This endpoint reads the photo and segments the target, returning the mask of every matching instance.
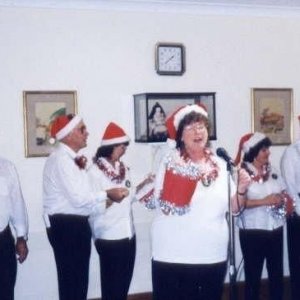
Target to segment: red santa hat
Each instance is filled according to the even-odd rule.
[[[106,128],[104,134],[102,138],[101,146],[106,146],[118,144],[125,143],[130,141],[130,138],[128,137],[123,129],[115,123],[114,122],[110,122]]]
[[[173,123],[176,130],[178,129],[179,124],[185,116],[192,112],[194,112],[198,113],[202,115],[206,118],[208,118],[208,115],[206,107],[202,104],[200,103],[196,103],[198,104],[188,105],[187,105],[178,110],[175,114]]]
[[[240,163],[241,159],[241,153],[247,154],[249,152],[251,148],[255,147],[258,143],[265,139],[266,137],[263,133],[257,132],[253,133],[249,133],[245,135],[240,139],[238,152],[236,157],[235,160],[235,165],[237,165]]]
[[[75,115],[75,116],[71,118],[66,115],[59,115],[53,122],[51,126],[51,137],[57,139],[57,140],[61,140],[69,134],[82,120],[81,116]]]
[[[177,132],[174,125],[174,117],[177,112],[183,108],[183,106],[181,106],[170,115],[166,120],[165,124],[167,128],[168,134],[167,144],[168,144],[170,148],[175,148],[176,146],[176,141],[175,143],[176,138],[176,134]]]
[[[207,118],[208,116],[207,111],[204,105],[200,104],[193,104],[195,105],[190,105],[182,106],[178,108],[168,117],[166,121],[166,125],[168,132],[169,138],[175,140],[176,138],[177,129],[180,122],[186,115],[194,111],[195,112],[199,113],[205,117]]]

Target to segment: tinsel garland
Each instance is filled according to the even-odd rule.
[[[279,193],[283,203],[279,206],[273,205],[268,205],[266,208],[267,211],[273,218],[278,219],[285,219],[287,215],[288,215],[293,211],[295,206],[294,201],[290,198],[286,192]],[[277,180],[278,176],[277,174],[273,173],[271,174],[271,165],[268,163],[263,166],[263,171],[261,175],[255,175],[254,171],[252,170],[251,169],[251,165],[248,163],[243,162],[245,163],[242,163],[242,168],[244,168],[250,176],[252,181],[262,184],[268,180],[269,180],[270,175],[270,173],[272,178],[272,179]]]
[[[139,201],[145,204],[145,207],[149,209],[155,209],[156,207],[156,205],[154,197],[154,188],[152,188],[149,192],[144,195]]]
[[[179,155],[179,152],[177,151],[176,155],[168,155],[166,163],[166,169],[171,171],[175,174],[181,175],[182,177],[186,177],[193,180],[201,181],[203,185],[207,187],[214,181],[215,181],[218,176],[219,170],[218,166],[216,162],[212,160],[213,153],[208,149],[204,149],[205,159],[204,164],[199,164],[192,162],[192,160],[185,155]]]
[[[170,171],[174,174],[187,178],[193,181],[200,181],[205,187],[209,187],[212,182],[216,180],[219,174],[219,169],[217,163],[212,159],[213,153],[209,149],[205,149],[205,158],[204,163],[199,164],[192,162],[190,158],[176,150],[176,151],[169,154],[166,159],[166,170]],[[158,202],[160,207],[163,212],[167,215],[172,214],[183,215],[187,213],[190,209],[190,198],[188,203],[184,205],[179,205],[167,199],[161,199],[161,196]]]
[[[113,171],[115,170],[109,170],[108,168],[102,160],[100,157],[96,162],[96,163],[98,167],[111,181],[116,183],[119,184],[123,182],[125,178],[126,170],[126,169],[123,162],[120,162],[119,169],[119,174],[117,174]]]
[[[262,166],[263,169],[262,174],[257,174],[256,176],[253,170],[252,171],[249,164],[244,162],[243,162],[241,167],[245,169],[251,178],[251,180],[255,182],[262,183],[268,180],[270,175],[271,169],[271,165],[268,163]],[[272,174],[272,178],[277,179],[277,176],[276,174]],[[274,178],[275,176],[276,178]]]
[[[282,199],[283,203],[279,206],[271,205],[272,206],[267,206],[267,212],[271,214],[273,218],[278,219],[285,219],[285,218],[293,213],[295,207],[295,203],[292,198],[290,198],[288,194],[285,191],[281,193],[280,196]]]

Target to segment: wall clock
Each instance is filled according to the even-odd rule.
[[[155,64],[157,73],[161,75],[182,75],[185,71],[185,50],[183,44],[173,43],[159,43],[156,45],[155,58]]]

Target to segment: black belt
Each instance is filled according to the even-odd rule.
[[[59,220],[57,219],[66,220],[88,220],[89,217],[87,216],[78,215],[70,214],[52,214],[54,215],[49,215],[50,220],[51,219],[55,219]]]

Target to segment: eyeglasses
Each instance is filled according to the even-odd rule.
[[[195,124],[191,124],[184,127],[184,130],[189,132],[192,131],[201,131],[207,128],[206,127],[204,124],[194,123]]]

